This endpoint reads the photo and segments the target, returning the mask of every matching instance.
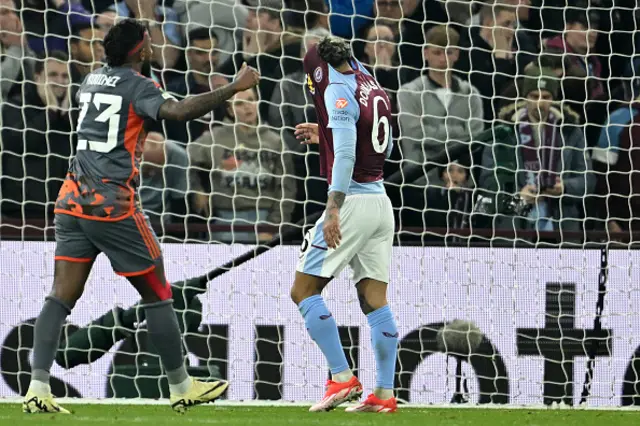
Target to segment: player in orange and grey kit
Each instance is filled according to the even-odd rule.
[[[166,119],[184,121],[201,117],[217,107],[237,93],[255,86],[259,80],[259,72],[244,65],[234,82],[212,92],[190,97],[178,102],[152,81],[141,74],[148,66],[153,53],[147,29],[135,20],[128,19],[112,27],[104,41],[107,65],[88,74],[80,88],[77,99],[81,107],[77,130],[78,138],[77,152],[58,197],[55,210],[56,241],[54,283],[35,324],[33,366],[30,385],[23,404],[24,412],[69,413],[53,400],[49,383],[49,374],[58,346],[63,322],[82,294],[96,256],[102,252],[108,257],[115,272],[127,278],[142,297],[150,339],[158,352],[169,381],[171,406],[177,411],[183,411],[190,406],[212,401],[223,395],[229,384],[223,381],[205,382],[196,381],[188,376],[184,364],[180,332],[172,304],[170,286],[165,277],[162,255],[156,236],[142,210],[138,196],[139,166],[146,134],[145,126],[148,121]]]

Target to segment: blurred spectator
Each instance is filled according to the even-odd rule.
[[[547,41],[546,47],[558,49],[567,56],[568,60],[572,65],[582,68],[586,74],[586,80],[587,102],[581,105],[574,105],[587,124],[585,132],[588,146],[593,147],[597,142],[600,133],[600,129],[609,114],[608,108],[609,104],[609,97],[604,84],[603,68],[595,49],[598,36],[599,14],[577,9],[567,9],[565,29],[563,34]]]
[[[524,69],[524,73],[535,67],[550,68],[558,78],[560,85],[556,101],[569,106],[575,111],[579,113],[583,110],[582,106],[586,99],[585,81],[586,73],[583,68],[574,64],[564,55],[558,50],[554,48],[545,48],[541,55],[534,61],[526,65]],[[519,75],[516,80],[509,83],[500,94],[498,104],[498,110],[516,103],[520,101],[524,96],[521,94],[523,81],[523,75]],[[585,117],[581,114],[581,122],[584,122]]]
[[[513,48],[514,44],[516,17],[515,9],[507,5],[498,4],[483,6],[481,10],[481,26],[472,28],[469,32],[470,36],[463,38],[460,45],[463,50],[457,63],[457,68],[471,84],[479,90],[483,100],[484,119],[489,122],[493,120],[496,115],[500,91],[517,75],[516,54]]]
[[[490,191],[508,191],[506,182],[496,182],[496,167],[505,171],[514,170],[509,164],[515,164],[514,189],[528,203],[534,206],[526,218],[498,215],[495,226],[516,229],[535,229],[541,231],[551,231],[560,229],[566,231],[580,231],[584,197],[589,194],[593,186],[593,177],[591,173],[591,163],[585,148],[584,134],[578,124],[578,115],[569,108],[560,109],[553,105],[560,86],[553,70],[534,67],[527,71],[523,86],[526,101],[519,103],[513,108],[502,110],[500,118],[514,126],[516,130],[514,145],[510,155],[496,155],[498,148],[491,146],[485,147],[479,186]]]
[[[23,30],[22,23],[16,12],[15,5],[13,0],[0,0],[0,105],[5,100],[18,96],[22,91],[23,81],[33,81],[33,53],[29,48],[23,35]]]
[[[81,4],[74,1],[58,0],[22,0],[21,18],[24,28],[28,35],[28,41],[31,48],[36,54],[46,54],[47,52],[60,51],[68,53],[68,38],[71,33],[71,28],[78,26],[90,25],[94,22],[94,18]]]
[[[199,1],[179,0],[175,0],[173,6],[179,16],[179,20],[183,25],[187,34],[194,30],[205,29],[212,31],[216,36],[220,63],[224,63],[228,59],[230,55],[237,51],[239,47],[235,35],[236,29],[241,29],[245,28],[247,21],[248,11],[246,7],[235,0],[203,0]]]
[[[393,94],[392,101],[395,101],[395,95],[399,87],[399,77],[397,56],[398,52],[398,46],[392,28],[387,25],[381,24],[374,24],[366,32],[363,62],[366,68],[376,79],[381,86],[391,92],[389,95]]]
[[[400,42],[401,83],[406,83],[415,79],[420,75],[425,65],[422,51],[427,31],[433,26],[444,24],[456,30],[463,36],[466,29],[464,23],[468,20],[470,13],[470,7],[469,0],[451,0],[447,1],[437,0],[404,0],[400,2],[402,9],[401,34],[399,38]]]
[[[293,168],[289,155],[283,155],[283,143],[279,134],[261,125],[259,121],[256,90],[251,89],[234,96],[228,112],[233,121],[227,119],[222,126],[216,127],[212,133],[205,133],[196,141],[187,147],[192,163],[206,170],[212,196],[211,205],[215,207],[214,215],[216,225],[248,225],[265,224],[278,225],[289,222],[296,198],[296,188],[292,173]],[[213,235],[214,240],[229,242],[255,242],[256,232],[220,232]],[[260,241],[269,240],[273,235],[262,232],[257,236]]]
[[[162,134],[155,132],[149,132],[144,145],[143,160],[141,171],[142,181],[140,188],[140,197],[144,211],[152,221],[167,222],[183,222],[185,214],[189,212],[189,200],[193,201],[193,209],[196,213],[208,216],[207,204],[197,205],[196,202],[203,199],[192,196],[193,191],[202,193],[202,187],[197,176],[189,172],[189,160],[186,150],[177,144],[164,138]]]
[[[483,130],[483,105],[477,90],[466,81],[453,75],[453,65],[459,57],[459,34],[454,30],[443,25],[430,28],[426,36],[426,46],[424,50],[424,56],[429,65],[428,73],[401,87],[398,93],[399,121],[401,134],[400,147],[405,160],[419,164],[425,164],[437,154],[456,145],[469,142]],[[419,180],[416,184],[422,185],[424,180]]]
[[[605,87],[602,78],[602,65],[598,56],[594,50],[598,37],[599,15],[592,13],[588,13],[584,10],[569,9],[566,14],[566,24],[564,34],[558,36],[548,40],[546,44],[547,47],[557,49],[567,56],[571,64],[581,67],[586,73],[587,77],[588,99],[593,100],[600,98],[605,94]]]
[[[244,62],[257,69],[261,74],[261,78],[258,88],[260,103],[259,114],[263,122],[267,120],[270,101],[277,83],[287,74],[291,74],[302,69],[302,62],[299,56],[301,45],[301,36],[287,28],[286,32],[281,12],[283,5],[282,0],[248,0],[249,10],[247,25],[242,34],[242,46],[220,67],[220,73],[230,77],[238,72]]]
[[[174,10],[168,7],[158,4],[158,0],[126,0],[115,3],[109,9],[115,11],[118,17],[139,19],[148,23],[149,33],[153,47],[153,57],[154,61],[160,69],[170,69],[174,67],[180,55],[181,35],[178,26],[178,15]]]
[[[74,28],[72,36],[70,40],[70,65],[72,88],[71,98],[73,104],[75,101],[75,95],[80,86],[87,74],[103,65],[104,56],[105,54],[103,44],[105,33],[101,28],[88,25],[84,25],[79,27]]]
[[[466,229],[470,226],[470,216],[473,206],[473,190],[471,181],[469,178],[469,170],[457,161],[453,161],[446,166],[439,168],[439,176],[443,184],[442,187],[436,186],[430,186],[427,190],[427,206],[425,222],[429,227],[442,228],[447,228],[447,235],[451,230]]]
[[[182,75],[178,75],[167,84],[166,90],[171,93],[179,99],[192,95],[209,92],[212,88],[226,83],[226,79],[214,76],[211,74],[218,68],[217,37],[208,28],[197,28],[187,34],[187,47],[186,51],[187,71]],[[199,119],[183,122],[166,121],[165,126],[167,138],[173,141],[186,144],[197,139],[205,131],[209,129],[212,118],[217,117],[220,121],[224,116],[224,108],[222,107]]]
[[[598,144],[593,150],[593,165],[596,177],[597,211],[609,232],[626,232],[632,240],[637,241],[640,236],[640,174],[637,169],[640,162],[640,105],[637,100],[613,112],[602,129]]]
[[[73,139],[69,105],[69,85],[68,56],[61,52],[52,52],[48,58],[36,62],[34,73],[35,83],[26,85],[24,99],[17,97],[2,105],[2,120],[5,126],[2,130],[3,149],[0,153],[2,157],[1,211],[3,215],[22,218],[45,218],[47,214],[52,214],[54,205],[59,189],[68,170],[69,158],[72,154]]]
[[[299,123],[316,121],[315,109],[306,89],[306,78],[305,73],[301,70],[285,76],[275,89],[270,103],[268,120],[270,125],[278,129],[282,128],[283,138],[287,149],[293,151],[306,151],[307,147],[299,142],[293,134],[294,128]],[[302,60],[309,49],[330,33],[325,28],[316,28],[306,33],[304,37],[305,42],[301,48],[299,56]]]
[[[484,0],[483,4],[492,7],[491,5],[500,5],[511,6],[516,13],[516,30],[512,47],[516,58],[518,69],[518,74],[522,75],[525,66],[535,59],[536,55],[540,50],[540,32],[532,30],[526,27],[530,14],[531,8],[531,4],[530,0]],[[469,20],[469,25],[474,27],[481,26],[481,20],[483,16],[483,5],[478,13],[474,14]]]

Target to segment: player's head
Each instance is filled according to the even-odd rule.
[[[127,65],[137,65],[150,66],[151,57],[153,53],[149,36],[146,27],[142,24],[134,19],[125,19],[112,27],[105,38],[104,43],[107,64],[112,67],[117,67]]]
[[[317,51],[320,58],[334,68],[338,68],[345,64],[353,56],[349,42],[340,38],[332,36],[327,36],[320,41],[317,46]]]

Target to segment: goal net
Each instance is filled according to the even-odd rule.
[[[386,190],[395,208],[397,232],[388,295],[399,328],[400,340],[395,383],[397,396],[404,402],[422,404],[464,403],[529,405],[556,404],[616,407],[640,403],[640,347],[637,233],[636,123],[637,119],[637,8],[633,2],[596,1],[524,0],[469,1],[404,0],[334,1],[313,0],[81,1],[40,3],[0,0],[0,81],[2,112],[0,151],[0,398],[25,395],[29,381],[34,322],[54,279],[53,206],[75,148],[79,107],[75,95],[84,77],[103,62],[105,33],[123,16],[146,21],[154,50],[150,77],[178,99],[229,83],[245,61],[263,74],[257,90],[243,92],[205,117],[183,124],[169,121],[150,124],[142,153],[140,199],[161,241],[167,277],[172,284],[189,372],[196,377],[221,377],[231,382],[226,399],[309,402],[321,398],[329,370],[289,295],[303,236],[326,203],[327,185],[320,173],[318,146],[301,144],[294,134],[295,125],[317,120],[309,94],[320,75],[303,73],[302,60],[307,49],[328,34],[351,39],[354,56],[388,93],[392,103],[394,150],[385,167]],[[56,396],[92,398],[166,398],[169,390],[158,358],[149,343],[136,291],[99,255],[80,301],[69,317],[52,372],[52,389]],[[324,297],[337,322],[349,363],[369,391],[375,382],[375,365],[368,327],[347,270],[329,284]],[[207,281],[202,275],[260,246],[269,248]]]

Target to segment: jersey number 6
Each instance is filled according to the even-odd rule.
[[[375,96],[373,100],[373,122],[371,139],[374,150],[378,153],[385,153],[389,141],[390,125],[388,117],[384,115],[380,118],[378,108],[378,102],[382,101],[387,111],[389,110],[386,100],[381,96]],[[380,124],[383,128],[383,132],[380,135]]]
[[[88,111],[90,105],[92,102],[98,112],[103,104],[107,105],[106,109],[94,118],[94,122],[104,123],[108,123],[108,132],[107,141],[92,141],[85,139],[79,139],[77,149],[82,150],[88,149],[96,152],[107,153],[113,150],[117,146],[120,121],[120,113],[122,106],[122,97],[118,95],[113,95],[101,93],[81,93],[79,100],[82,106],[78,121],[77,131],[80,135],[83,121]]]

